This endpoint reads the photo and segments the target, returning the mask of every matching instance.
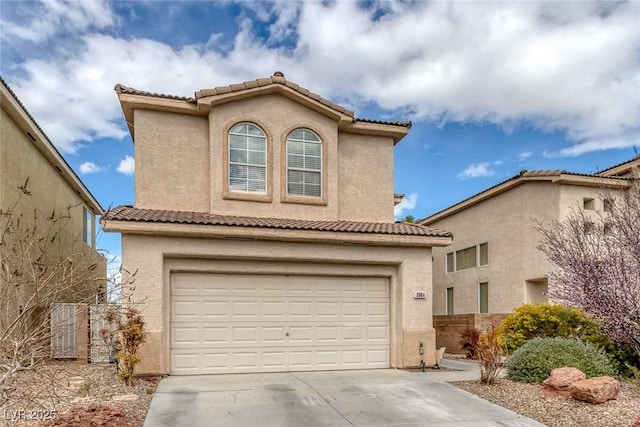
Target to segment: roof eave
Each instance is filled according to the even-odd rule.
[[[436,213],[417,222],[420,225],[429,226],[445,218],[467,209],[485,200],[489,199],[507,191],[512,188],[527,182],[540,181],[545,181],[553,183],[568,185],[574,185],[620,189],[629,187],[631,185],[628,180],[617,178],[609,178],[597,176],[585,176],[561,173],[555,174],[535,176],[526,176],[518,175],[494,187],[477,194],[468,199]]]
[[[197,106],[199,110],[207,112],[216,106],[250,98],[258,96],[272,94],[276,93],[284,96],[312,110],[328,117],[338,122],[339,126],[345,123],[351,123],[353,119],[352,115],[346,114],[333,108],[317,100],[303,94],[283,84],[272,83],[268,85],[262,86],[219,94],[212,94],[208,95],[206,91],[196,92]]]
[[[359,134],[389,137],[393,139],[395,145],[408,134],[409,128],[405,126],[386,124],[353,121],[341,124],[340,129],[345,132]]]
[[[61,175],[66,182],[83,201],[87,207],[96,215],[103,215],[105,210],[76,174],[53,144],[31,117],[18,100],[9,90],[5,84],[0,84],[0,103],[9,116],[20,126],[23,132],[28,132],[36,139],[29,138],[38,150]]]
[[[195,104],[186,100],[163,98],[155,96],[143,95],[124,93],[118,93],[118,96],[123,114],[129,130],[132,139],[135,143],[135,133],[134,110],[146,110],[167,112],[192,115],[205,116],[206,112],[199,110]]]
[[[125,234],[135,234],[180,237],[207,238],[237,238],[258,240],[344,244],[377,246],[412,247],[436,247],[447,246],[452,243],[452,237],[403,235],[365,233],[317,231],[301,230],[275,229],[271,228],[216,225],[162,223],[154,222],[108,220],[102,219],[101,223],[104,230],[108,232],[119,232]]]

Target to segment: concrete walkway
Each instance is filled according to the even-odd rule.
[[[443,365],[452,368],[456,366],[461,371],[423,372],[415,373],[392,369],[345,371],[167,377],[161,381],[152,401],[144,426],[149,427],[175,426],[180,425],[192,427],[206,426],[245,427],[251,426],[332,427],[373,426],[398,426],[485,427],[508,426],[530,427],[543,425],[450,385],[446,381],[477,379],[479,375],[479,365],[447,360]]]

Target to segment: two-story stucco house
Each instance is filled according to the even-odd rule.
[[[615,193],[629,187],[640,162],[639,157],[592,175],[572,173],[564,171],[523,171],[519,174],[418,222],[422,225],[450,230],[455,236],[454,244],[446,248],[433,248],[433,315],[481,313],[508,313],[522,304],[548,302],[548,274],[554,268],[537,248],[541,236],[535,229],[537,221],[544,224],[563,219],[573,209],[584,209],[588,215],[607,215],[608,207],[605,192]]]
[[[148,93],[119,85],[115,86],[135,147],[135,207],[119,206],[103,216],[104,230],[122,232],[122,253],[124,269],[137,272],[134,300],[146,299],[140,306],[150,333],[141,354],[141,372],[180,375],[216,373],[298,371],[416,366],[435,363],[435,335],[431,318],[431,248],[451,244],[451,233],[406,223],[394,223],[393,146],[409,132],[410,122],[387,122],[354,118],[354,113],[287,80],[278,71],[271,77],[196,92],[192,99]]]
[[[51,240],[47,247],[47,259],[42,262],[54,263],[75,253],[75,259],[86,261],[92,268],[86,273],[87,281],[59,296],[67,303],[90,299],[94,302],[97,295],[104,295],[106,284],[106,259],[95,250],[96,238],[96,216],[103,214],[103,209],[95,198],[74,172],[5,81],[0,78],[0,207],[3,230],[10,218],[15,223],[20,222],[20,229],[28,236],[30,232],[39,239],[52,223],[49,218],[57,218],[56,226],[48,235]],[[33,294],[33,289],[22,287],[11,292],[3,289],[2,295],[12,300],[12,304],[3,305],[0,309],[0,327],[15,319],[19,310],[28,305],[27,301]],[[6,284],[9,265],[20,265],[20,260],[2,259],[3,272],[0,276],[0,287]],[[4,235],[6,239],[17,239],[22,237]],[[22,244],[30,243],[27,237],[23,237]]]

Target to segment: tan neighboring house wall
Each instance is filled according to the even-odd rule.
[[[147,93],[122,86],[115,86],[135,144],[136,178],[136,207],[117,207],[102,217],[104,230],[122,232],[123,263],[126,269],[137,272],[135,299],[145,299],[140,306],[149,330],[149,338],[142,350],[141,372],[174,374],[308,370],[412,366],[435,363],[435,336],[431,314],[431,248],[451,243],[451,234],[411,224],[394,224],[393,206],[402,196],[393,193],[393,146],[409,131],[410,123],[355,119],[352,112],[292,83],[278,72],[269,78],[195,92],[195,98],[179,98]],[[215,319],[203,315],[211,330],[225,329],[224,337],[215,342],[180,341],[186,329],[200,327],[187,319],[196,316],[198,301],[209,300],[215,282],[245,279],[254,293],[263,294],[271,279],[290,281],[317,293],[324,283],[361,283],[363,292],[368,292],[366,283],[384,284],[385,302],[369,302],[358,321],[365,325],[377,314],[366,310],[386,310],[384,325],[362,327],[346,322],[322,323],[322,306],[341,306],[339,315],[349,316],[348,306],[364,303],[345,294],[340,285],[324,297],[287,296],[281,292],[269,305],[309,305],[314,321],[292,320],[289,324],[262,322],[267,312],[253,313],[256,322],[242,323],[241,315],[225,311],[229,325],[214,327]],[[228,190],[228,130],[240,122],[254,122],[267,136],[266,187],[264,194],[246,194]],[[286,190],[286,137],[299,127],[313,131],[322,141],[322,193],[320,197],[290,196]],[[318,345],[323,330],[339,329],[341,344]],[[267,327],[278,330],[277,340],[287,344],[262,348],[261,343]],[[382,329],[389,342],[383,350],[362,350],[371,347]],[[325,368],[321,358],[335,348],[340,362]],[[226,293],[210,304],[235,307],[239,303]],[[292,363],[302,353],[312,353],[313,361],[303,366]],[[236,335],[249,330],[253,337],[246,346]],[[282,364],[267,364],[266,359],[286,354]],[[373,362],[365,356],[386,352],[386,359]],[[313,330],[308,336],[295,336],[302,329]],[[194,307],[180,311],[183,299]],[[352,332],[359,344],[346,344]],[[423,292],[427,298],[414,299],[416,292]],[[362,363],[349,357],[364,354]],[[194,367],[183,361],[192,356]],[[186,284],[180,281],[204,276]],[[206,361],[219,358],[221,365]]]
[[[61,220],[56,230],[57,238],[49,247],[60,256],[70,253],[86,252],[88,256],[100,263],[95,273],[106,279],[106,259],[95,250],[96,217],[104,213],[103,209],[98,202],[70,167],[4,80],[0,79],[0,209],[4,212],[11,210],[13,218],[21,217],[22,227],[36,227],[42,231],[50,225],[47,219],[53,212],[58,217],[69,217]],[[69,296],[68,302],[96,294],[98,286],[94,283],[90,283],[84,294]],[[30,195],[26,195],[17,187],[24,186],[28,179],[26,188]],[[16,310],[21,301],[16,301],[15,307],[3,307],[4,310]],[[90,227],[86,240],[84,232],[87,222]],[[100,282],[100,288],[105,292],[106,282]],[[26,292],[22,298],[28,298]]]
[[[631,184],[626,178],[573,174],[562,171],[525,171],[514,177],[418,222],[423,225],[453,231],[454,243],[446,248],[433,248],[433,311],[435,315],[480,313],[480,283],[487,284],[487,313],[508,313],[522,304],[548,302],[548,273],[554,268],[537,248],[540,237],[535,228],[538,222],[545,224],[565,218],[572,210],[585,208],[585,204],[594,215],[605,215],[602,197],[603,188],[614,192],[623,191]],[[488,264],[447,273],[447,254],[484,243],[488,244]],[[448,289],[453,289],[453,313],[449,312],[451,305],[447,303]]]

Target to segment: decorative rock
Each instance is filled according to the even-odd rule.
[[[581,371],[579,369],[571,367],[565,367],[552,370],[551,376],[543,381],[543,384],[559,391],[568,391],[573,382],[586,379],[586,375]]]
[[[596,404],[603,403],[609,400],[617,399],[619,393],[621,388],[621,383],[614,378],[606,376],[600,376],[602,377],[597,377],[575,381],[570,387],[570,391],[571,395],[574,399]]]
[[[138,395],[132,394],[128,395],[120,395],[114,396],[113,395],[112,400],[117,401],[134,401],[138,399]]]

